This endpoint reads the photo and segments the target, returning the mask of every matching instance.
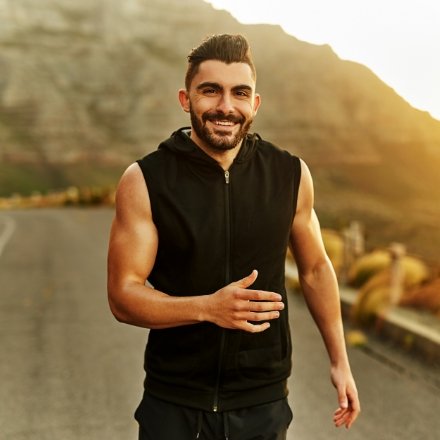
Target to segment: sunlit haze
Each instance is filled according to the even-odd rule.
[[[284,31],[301,40],[316,44],[329,44],[340,58],[361,62],[367,66],[413,106],[419,109],[429,111],[432,116],[440,120],[440,0],[307,0],[272,0],[268,2],[260,2],[253,0],[206,0],[218,9],[226,9],[238,20],[243,23],[268,23],[281,25]]]

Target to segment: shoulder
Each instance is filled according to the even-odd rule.
[[[165,176],[172,174],[182,159],[174,152],[166,148],[160,148],[135,161],[138,165],[146,183],[150,186],[151,190],[159,188],[162,184]]]
[[[166,162],[168,154],[167,155],[168,151],[165,149],[157,149],[147,154],[143,157],[137,160],[136,163],[140,166],[141,170],[146,169],[149,167],[153,167],[165,162]]]
[[[122,175],[118,184],[116,192],[116,214],[122,214],[125,212],[144,212],[149,206],[149,197],[147,185],[140,167],[136,162],[127,167],[127,168]]]
[[[257,134],[255,134],[255,143],[258,149],[259,150],[264,153],[282,157],[288,157],[286,156],[297,157],[294,155],[286,149],[279,146],[269,141],[264,139]]]
[[[297,167],[301,166],[300,165],[300,158],[296,155],[290,151],[275,144],[269,141],[263,139],[256,133],[256,143],[255,141],[257,151],[262,155],[268,158],[272,158],[273,160],[285,162],[292,164]]]
[[[306,179],[307,180],[311,180],[312,178],[312,176],[309,167],[303,158],[298,158],[298,164],[300,168],[302,178]]]
[[[118,186],[118,190],[133,189],[133,187],[142,186],[139,184],[145,185],[145,182],[143,178],[141,169],[138,162],[134,162],[126,168],[121,177]]]
[[[308,166],[304,160],[300,159],[299,161],[300,165],[301,175],[300,179],[298,196],[297,211],[308,211],[312,209],[314,204],[314,189],[312,176],[310,170]]]
[[[304,159],[284,148],[279,147],[273,143],[263,139],[258,135],[256,135],[256,145],[258,153],[267,161],[272,162],[276,170],[282,175],[284,171],[291,175],[294,181],[295,195],[295,201],[296,209],[300,210],[304,209],[308,210],[314,204],[314,191],[312,175],[308,166]]]
[[[285,170],[293,175],[298,184],[302,174],[303,165],[304,161],[300,157],[284,148],[279,147],[273,143],[263,139],[257,134],[255,134],[256,139],[255,144],[257,153],[262,157],[265,162],[272,163],[274,167],[280,170]]]

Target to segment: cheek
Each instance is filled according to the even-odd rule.
[[[248,119],[253,118],[256,112],[252,103],[242,103],[242,105],[237,109]]]
[[[247,100],[242,100],[236,101],[236,108],[243,112],[244,113],[249,114],[253,114],[255,111],[255,104],[254,100],[249,99]]]
[[[201,98],[202,99],[195,99],[192,103],[192,107],[195,113],[199,114],[200,115],[208,111],[212,111],[213,108],[215,108],[215,104],[210,100],[205,99]]]

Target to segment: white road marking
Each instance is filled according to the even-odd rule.
[[[12,236],[16,228],[16,224],[14,220],[10,217],[4,216],[6,217],[0,217],[0,225],[3,224],[3,228],[0,232],[0,257],[7,243]]]

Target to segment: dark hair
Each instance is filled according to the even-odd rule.
[[[188,67],[185,78],[185,85],[188,91],[192,80],[197,73],[200,64],[205,61],[210,60],[218,60],[227,64],[236,63],[245,63],[250,66],[254,79],[256,79],[256,70],[252,58],[250,47],[248,41],[243,35],[220,34],[207,37],[199,46],[193,49],[188,56]]]

